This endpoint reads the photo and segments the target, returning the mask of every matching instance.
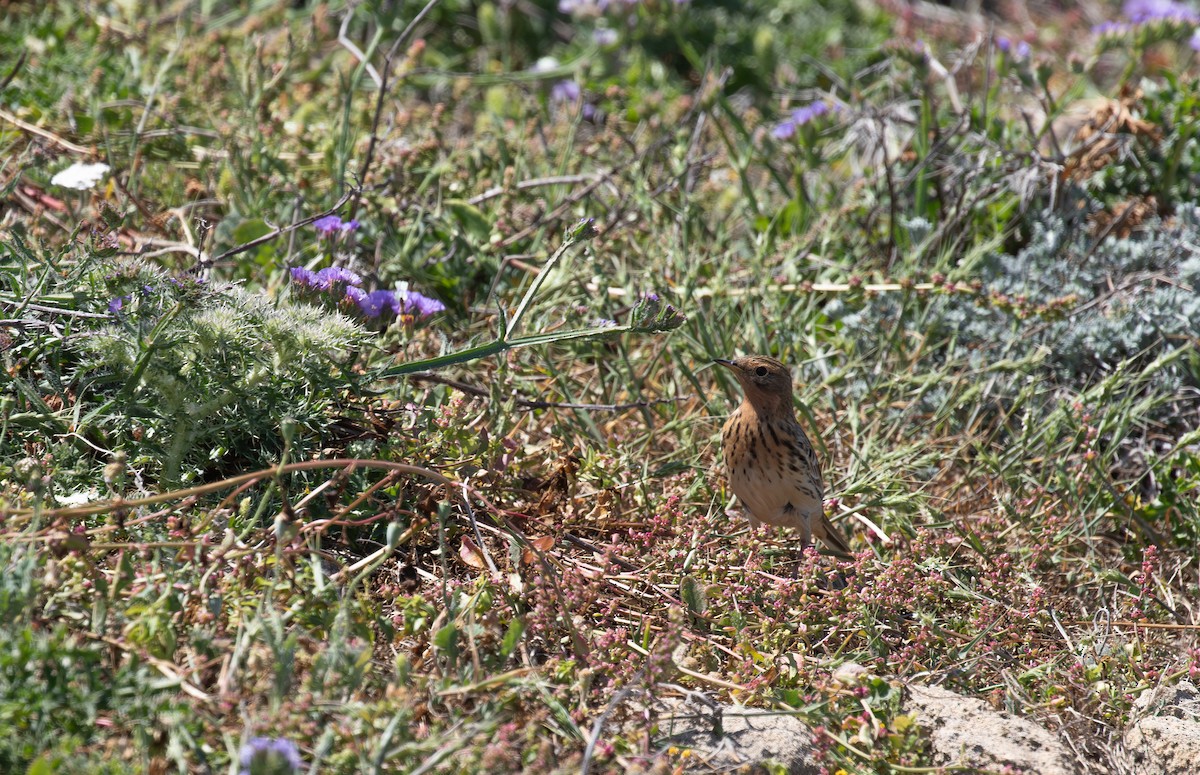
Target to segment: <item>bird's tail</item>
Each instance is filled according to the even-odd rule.
[[[813,526],[812,531],[813,536],[820,539],[833,553],[840,555],[845,559],[851,559],[853,555],[847,539],[842,533],[829,519],[827,515],[822,514]]]

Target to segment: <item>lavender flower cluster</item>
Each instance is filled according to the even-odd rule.
[[[809,123],[826,114],[831,110],[830,104],[824,101],[816,101],[792,111],[791,116],[774,127],[771,132],[772,136],[778,140],[784,140],[792,138],[799,127]]]
[[[1200,15],[1189,4],[1172,0],[1127,0],[1123,6],[1123,12],[1135,25],[1153,21],[1164,20],[1177,21],[1194,24],[1200,24]]]
[[[1196,28],[1189,44],[1193,50],[1200,51],[1200,13],[1189,4],[1175,0],[1128,0],[1123,4],[1122,11],[1129,22],[1107,21],[1095,26],[1092,31],[1101,38],[1115,39],[1135,30],[1153,24],[1187,28]]]
[[[396,316],[407,316],[423,318],[445,310],[445,305],[437,300],[407,289],[367,291],[361,288],[362,278],[352,271],[339,267],[330,267],[316,272],[302,267],[295,267],[290,270],[292,284],[308,294],[314,292],[327,294],[339,301],[351,305],[367,318],[377,318],[388,312]]]
[[[136,298],[143,300],[153,297],[156,292],[163,293],[187,293],[203,286],[205,282],[203,278],[189,276],[182,279],[167,276],[162,284],[144,284],[128,293],[110,298],[107,304],[107,308],[110,314],[116,316],[125,311],[125,306]],[[106,278],[109,282],[116,283],[120,281],[120,275],[113,273]]]
[[[1001,36],[995,38],[996,48],[1003,53],[1017,59],[1026,59],[1030,56],[1032,51],[1029,43],[1023,40],[1015,40]]]
[[[336,234],[350,232],[356,230],[360,225],[357,220],[343,221],[338,215],[330,215],[315,220],[312,224],[315,229],[320,233],[329,236]]]

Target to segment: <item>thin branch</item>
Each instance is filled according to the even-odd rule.
[[[378,93],[374,109],[370,136],[362,164],[359,171],[359,181],[364,184],[368,178],[374,160],[375,150],[379,140],[379,127],[381,122],[384,102],[387,96],[393,60],[402,45],[411,37],[417,26],[437,4],[439,0],[429,0],[419,13],[413,18],[393,43],[385,56],[383,69],[378,81]],[[362,188],[358,187],[349,212],[349,218],[353,219],[362,199]]]
[[[353,197],[361,191],[360,187],[355,187],[344,195],[329,209],[282,227],[277,227],[270,232],[260,237],[230,249],[203,263],[213,265],[231,257],[273,240],[282,235],[327,216],[334,214]]]
[[[569,532],[566,532],[562,534],[564,540],[580,548],[587,550],[595,555],[603,558],[606,553],[603,549]],[[614,555],[608,558],[612,563],[622,570],[629,572],[637,572],[638,568],[617,556]]]
[[[30,310],[48,313],[66,317],[108,319],[110,315],[106,313],[96,313],[49,306],[24,302],[18,302],[0,297],[0,304],[8,308],[18,310]]]
[[[0,83],[0,91],[8,87],[16,77],[22,68],[26,60],[29,51],[26,49],[21,51],[16,63],[12,67],[9,72]]]
[[[0,319],[0,327],[21,328],[21,329],[30,328],[41,328],[54,330],[56,334],[60,333],[55,326],[47,322],[30,319],[12,319],[10,320]]]
[[[4,110],[0,110],[0,119],[4,119],[25,131],[39,136],[72,152],[87,156],[92,155],[92,149],[69,142],[55,134],[27,122]]]
[[[347,35],[348,28],[353,15],[353,7],[347,9],[338,32],[337,41],[346,49],[363,65],[364,69],[375,83],[378,90],[382,92],[384,88],[384,81],[376,68],[371,64],[366,55]]]
[[[524,239],[538,230],[547,222],[556,220],[573,207],[610,179],[614,174],[627,164],[616,165],[608,172],[598,176],[580,190],[573,193],[565,199],[550,212],[536,219],[527,227],[503,240],[498,247],[506,248]]]
[[[693,396],[687,395],[679,397],[652,399],[620,404],[589,404],[547,401],[521,398],[516,398],[516,405],[528,409],[563,409],[587,411],[620,411],[645,408],[660,405],[687,401]],[[407,379],[424,382],[431,382],[448,386],[466,394],[485,398],[490,396],[490,392],[483,388],[436,374],[432,372],[420,372],[409,375]]]
[[[137,656],[151,665],[169,680],[178,682],[179,687],[182,692],[201,702],[210,702],[213,697],[185,679],[183,670],[177,665],[167,660],[156,657],[139,647],[114,637],[85,632],[86,637]]]
[[[515,185],[516,190],[522,191],[539,187],[565,184],[584,183],[590,183],[609,176],[602,173],[583,173],[578,174],[554,176],[532,179],[519,182]],[[507,189],[503,186],[496,186],[469,199],[468,204],[477,205],[504,194]]]
[[[790,293],[798,292],[843,293],[854,291],[874,293],[906,291],[932,291],[947,286],[930,283],[865,283],[860,285],[822,282],[818,283],[787,283],[764,287],[760,286],[715,289],[710,287],[698,288],[691,293],[692,298],[701,299],[719,297],[729,297],[733,298],[761,294],[765,292]],[[623,298],[631,294],[623,287],[603,287],[593,282],[588,282],[585,286],[591,293],[604,293],[610,298]],[[955,285],[956,289],[965,289],[965,286]]]

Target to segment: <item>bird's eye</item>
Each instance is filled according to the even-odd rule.
[[[768,369],[764,366],[760,366],[756,368],[755,373],[758,377],[765,377],[768,373]]]

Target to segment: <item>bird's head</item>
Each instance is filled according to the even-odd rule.
[[[775,409],[783,407],[790,409],[792,405],[793,386],[791,372],[784,364],[774,358],[758,355],[752,355],[731,360],[715,359],[715,362],[731,370],[744,390],[747,400],[757,408],[768,409]]]

